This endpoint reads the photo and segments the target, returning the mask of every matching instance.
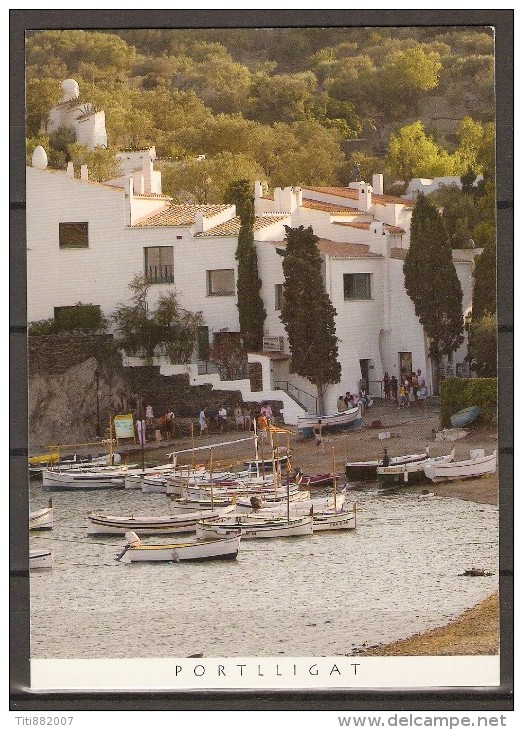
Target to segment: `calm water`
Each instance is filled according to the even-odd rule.
[[[136,491],[53,493],[54,530],[30,535],[31,547],[53,547],[55,555],[54,569],[31,572],[31,654],[39,658],[183,657],[199,652],[206,656],[328,656],[350,654],[356,648],[396,640],[444,624],[498,589],[497,507],[437,497],[421,499],[416,495],[401,493],[384,495],[371,488],[349,494],[358,500],[358,529],[344,533],[320,533],[311,537],[243,541],[237,561],[196,564],[122,564],[113,559],[125,542],[123,536],[86,536],[86,513],[101,509],[113,514],[168,514],[170,505],[165,496]],[[30,506],[32,510],[45,506],[49,495],[37,483],[31,483]],[[494,572],[492,577],[459,577],[472,566]],[[176,536],[146,537],[143,542],[176,542]]]

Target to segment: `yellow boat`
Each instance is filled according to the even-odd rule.
[[[31,457],[28,459],[30,465],[40,465],[44,464],[53,463],[59,460],[60,456],[58,452],[54,452],[52,453],[44,454]]]

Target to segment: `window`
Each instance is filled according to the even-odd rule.
[[[174,264],[173,247],[165,247],[150,247],[144,249],[145,259],[145,273],[147,283],[152,284],[174,283]]]
[[[353,274],[343,274],[344,298],[346,300],[362,300],[371,299],[371,275],[367,273],[357,273]]]
[[[59,222],[59,248],[85,248],[89,246],[88,235],[88,222]]]
[[[279,311],[280,310],[282,309],[283,299],[283,284],[276,284],[275,287],[275,310]]]
[[[207,295],[212,296],[229,296],[235,294],[234,271],[233,269],[219,269],[215,270],[207,270]]]

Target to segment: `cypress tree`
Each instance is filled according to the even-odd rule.
[[[496,310],[496,250],[495,239],[493,238],[487,241],[481,254],[475,259],[474,282],[472,304],[472,314],[474,322],[487,314],[495,314]]]
[[[313,232],[312,227],[286,228],[286,248],[283,254],[283,266],[284,280],[281,318],[288,336],[291,353],[291,371],[309,379],[317,387],[319,415],[325,414],[324,396],[328,385],[339,382],[341,375],[341,367],[338,361],[338,340],[335,333],[335,320],[336,312],[325,289],[322,274],[322,260],[317,247],[318,238]]]
[[[236,252],[235,256],[238,262],[238,269],[237,290],[240,330],[245,348],[250,352],[262,350],[266,312],[260,292],[262,283],[258,270],[257,252],[254,240],[254,201],[250,192],[250,186],[248,180],[239,180],[230,185],[225,196],[226,202],[235,204],[241,222]]]
[[[412,216],[410,245],[403,267],[406,291],[414,303],[415,312],[419,319],[429,343],[429,355],[438,366],[443,355],[451,355],[463,341],[462,289],[452,259],[452,252],[447,231],[438,210],[424,195],[419,194]]]

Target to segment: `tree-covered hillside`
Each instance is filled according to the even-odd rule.
[[[102,179],[113,152],[155,145],[161,161],[165,191],[180,201],[221,202],[228,186],[233,180],[265,178],[271,186],[295,184],[312,185],[348,184],[356,162],[364,177],[384,171],[386,187],[411,176],[462,175],[472,170],[483,175],[492,159],[494,106],[494,43],[491,28],[324,28],[84,31],[39,31],[28,34],[26,46],[28,153],[39,143],[47,149],[51,165],[62,167],[68,159],[87,162]],[[96,160],[65,134],[45,134],[47,113],[60,99],[60,82],[71,77],[78,81],[82,98],[105,111],[110,153],[98,153]]]

